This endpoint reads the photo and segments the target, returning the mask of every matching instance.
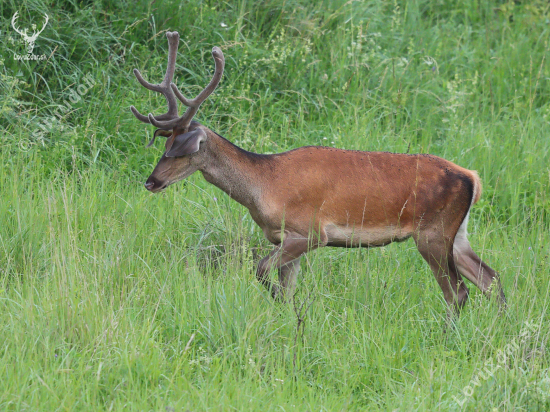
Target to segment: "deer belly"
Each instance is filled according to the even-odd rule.
[[[395,241],[401,241],[405,240],[411,236],[411,231],[395,226],[391,226],[372,228],[344,226],[340,226],[333,224],[325,225],[325,232],[327,236],[327,246],[350,247],[370,247],[383,246]]]

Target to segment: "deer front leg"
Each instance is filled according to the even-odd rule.
[[[279,287],[278,294],[275,298],[285,301],[293,297],[296,288],[297,278],[300,268],[300,257],[290,262],[281,266],[278,270]]]
[[[294,233],[285,233],[284,239],[281,244],[277,245],[273,251],[259,262],[256,273],[258,281],[271,291],[273,298],[285,300],[292,296],[296,283],[296,277],[299,270],[300,256],[309,251],[319,246],[318,244],[312,244],[308,238]],[[269,279],[269,272],[275,268],[279,270],[279,284],[274,284]]]

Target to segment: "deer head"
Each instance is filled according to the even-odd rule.
[[[18,12],[16,12],[12,19],[12,26],[16,32],[20,34],[23,38],[27,45],[26,49],[28,54],[32,54],[35,44],[36,40],[40,34],[45,28],[49,20],[49,16],[45,13],[45,19],[44,23],[42,27],[39,31],[36,31],[36,25],[32,24],[33,34],[29,36],[27,33],[27,27],[23,30],[19,30],[16,26],[16,21],[18,17]]]
[[[200,148],[200,144],[207,139],[207,132],[196,122],[191,122],[199,107],[215,89],[221,80],[225,63],[222,51],[217,47],[213,47],[212,54],[215,61],[215,70],[212,80],[194,99],[188,99],[184,97],[172,81],[174,75],[179,36],[179,32],[166,32],[169,46],[167,69],[163,81],[159,84],[152,84],[143,79],[139,71],[134,68],[134,74],[141,85],[148,89],[163,94],[167,102],[168,110],[165,114],[155,116],[150,113],[146,116],[140,113],[134,106],[130,107],[131,111],[140,121],[154,125],[158,128],[154,133],[147,147],[151,146],[159,135],[168,138],[165,147],[165,152],[144,186],[149,190],[155,192],[163,189],[168,185],[188,176],[197,170],[196,154]],[[183,116],[178,116],[177,97],[187,108]]]

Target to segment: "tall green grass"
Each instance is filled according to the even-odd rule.
[[[550,225],[550,68],[548,61],[550,14],[547,2],[438,1],[378,2],[247,0],[235,2],[6,1],[0,4],[0,159],[0,410],[267,410],[453,410],[542,411],[550,409],[550,386],[548,344]],[[156,196],[141,187],[163,150],[161,143],[145,151],[152,129],[137,121],[128,110],[131,103],[143,112],[164,112],[164,99],[140,87],[130,71],[137,66],[148,81],[159,82],[166,68],[166,30],[179,30],[181,37],[176,74],[179,89],[192,96],[207,83],[213,68],[210,47],[220,45],[227,59],[223,82],[198,113],[198,120],[247,150],[268,153],[314,144],[352,149],[434,153],[480,173],[485,190],[470,219],[471,244],[484,260],[500,271],[509,306],[505,315],[472,286],[470,300],[455,327],[445,330],[445,305],[434,278],[412,243],[360,250],[323,249],[304,256],[297,298],[307,309],[302,330],[292,305],[275,304],[254,278],[254,264],[271,249],[245,209],[196,175]],[[23,28],[49,14],[51,22],[37,40],[34,53],[49,56],[42,62],[14,61],[13,54],[23,54],[25,45],[11,27],[11,17],[18,10]],[[88,75],[96,82],[62,119],[50,119]],[[479,378],[491,360],[500,367],[487,379]],[[33,132],[43,124],[51,124],[42,136]]]

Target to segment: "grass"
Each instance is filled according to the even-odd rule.
[[[463,1],[357,2],[332,1],[146,2],[8,0],[0,5],[0,130],[0,409],[9,411],[96,410],[174,411],[181,410],[395,410],[542,411],[550,409],[549,340],[550,148],[548,133],[550,120],[549,7],[546,2]],[[444,331],[446,306],[431,272],[411,242],[374,249],[323,249],[304,256],[297,300],[304,302],[302,330],[292,305],[275,304],[254,278],[254,264],[271,249],[245,209],[196,175],[156,196],[141,186],[161,155],[163,144],[144,150],[152,132],[129,113],[131,103],[143,112],[164,112],[164,99],[139,87],[130,70],[137,66],[148,81],[161,80],[166,58],[165,30],[179,30],[181,37],[176,75],[179,88],[190,96],[206,84],[213,67],[209,51],[214,44],[222,47],[227,61],[223,82],[198,113],[199,120],[245,149],[269,154],[313,143],[351,149],[433,153],[479,172],[485,186],[482,198],[473,210],[469,231],[472,248],[500,272],[510,308],[499,317],[497,303],[486,300],[472,284],[470,299],[455,328]],[[47,54],[47,61],[14,61],[13,53],[23,54],[24,45],[9,23],[17,10],[23,27],[49,13],[50,23],[37,40],[34,54]],[[96,82],[67,110],[60,109],[87,76]]]

